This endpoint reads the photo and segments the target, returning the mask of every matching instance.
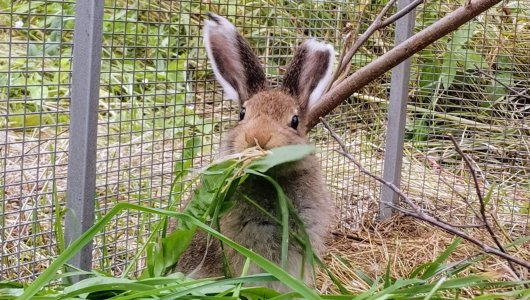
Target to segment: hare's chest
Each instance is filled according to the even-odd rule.
[[[240,186],[234,197],[235,202],[234,206],[223,218],[222,223],[226,234],[234,238],[236,234],[240,239],[260,239],[271,240],[280,238],[281,230],[278,220],[281,220],[281,211],[278,196],[278,192],[274,186],[267,181],[253,179],[255,180],[249,180]],[[289,185],[284,182],[279,182],[285,195],[289,195]],[[295,199],[290,199],[287,201],[292,201]]]

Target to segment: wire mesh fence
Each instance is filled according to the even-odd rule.
[[[185,178],[175,178],[185,167],[200,168],[212,160],[224,132],[237,121],[237,106],[223,97],[221,88],[215,83],[202,46],[201,27],[205,14],[211,11],[227,17],[249,41],[259,56],[271,83],[278,84],[295,47],[304,40],[313,37],[328,41],[339,51],[348,34],[355,34],[357,25],[362,32],[387,1],[224,1],[218,2],[155,0],[105,0],[104,4],[101,69],[98,106],[95,213],[98,219],[117,203],[128,202],[154,207],[167,207],[189,183]],[[473,221],[471,206],[477,202],[467,169],[445,136],[451,134],[458,138],[479,172],[483,191],[493,193],[489,206],[506,228],[518,234],[527,233],[530,192],[529,118],[530,8],[524,0],[513,0],[502,4],[414,57],[411,70],[401,185],[413,198],[443,218]],[[62,233],[67,175],[74,15],[74,1],[25,1],[1,4],[0,8],[0,149],[1,251],[0,278],[31,280],[65,247]],[[390,80],[390,72],[354,95],[329,116],[328,120],[341,135],[356,158],[369,170],[379,175],[383,174]],[[356,230],[365,219],[377,217],[380,187],[334,151],[337,146],[322,127],[317,127],[310,136],[318,146],[329,186],[338,207],[341,230]],[[93,266],[119,275],[142,270],[143,260],[131,267],[129,262],[147,242],[156,216],[129,211],[116,218],[94,241]],[[393,47],[395,28],[391,26],[373,36],[353,59],[352,70],[360,68]],[[439,0],[428,3],[417,10],[415,31],[420,30],[460,5],[462,1]]]
[[[428,206],[444,215],[451,221],[475,219],[475,215],[470,207],[478,208],[478,199],[468,170],[463,163],[462,158],[447,139],[447,135],[455,136],[464,152],[471,160],[480,180],[480,187],[483,194],[492,193],[488,208],[510,234],[517,236],[528,232],[528,203],[530,196],[528,171],[530,170],[529,135],[529,61],[530,37],[527,24],[530,16],[528,1],[508,1],[497,9],[490,10],[415,56],[412,72],[409,97],[407,133],[405,137],[408,156],[404,167],[405,185],[411,193],[417,194],[419,199],[429,199]],[[449,3],[430,3],[418,12],[416,31],[421,29],[455,7]]]
[[[74,14],[72,9],[73,1],[29,1],[7,2],[3,1],[0,8],[0,170],[0,236],[1,252],[0,278],[27,279],[42,271],[53,257],[57,254],[57,247],[54,231],[57,209],[64,197],[66,177],[68,134],[70,60],[72,52],[72,41]]]

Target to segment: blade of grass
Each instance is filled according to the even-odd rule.
[[[248,272],[250,265],[250,259],[247,258],[245,262],[241,273],[240,276],[246,276]],[[235,288],[233,292],[233,297],[239,299],[240,291],[241,291],[242,283],[238,283]]]
[[[426,296],[424,299],[424,300],[428,300],[432,298],[436,293],[442,284],[445,282],[446,278],[447,277],[442,277],[436,284],[433,288]]]

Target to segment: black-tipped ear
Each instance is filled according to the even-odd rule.
[[[312,39],[305,42],[299,47],[287,69],[283,84],[283,88],[290,94],[298,100],[301,107],[305,109],[309,109],[318,102],[331,79],[332,70],[334,59],[334,48],[330,45]]]
[[[258,92],[264,89],[266,85],[266,77],[258,58],[244,39],[237,31],[235,27],[226,19],[214,14],[208,13],[209,20],[205,20],[204,33],[204,44],[215,75],[218,81],[222,86],[227,97],[237,101],[241,104]]]

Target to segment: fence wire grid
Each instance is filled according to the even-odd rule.
[[[103,215],[119,201],[155,207],[167,207],[172,191],[183,189],[189,181],[174,182],[175,174],[187,166],[198,169],[212,160],[224,132],[237,122],[237,106],[223,96],[220,86],[215,82],[202,45],[201,27],[207,11],[229,18],[248,40],[262,61],[268,78],[274,84],[281,82],[282,73],[294,50],[303,40],[314,37],[327,41],[339,52],[344,38],[358,26],[363,32],[387,1],[225,1],[219,2],[155,0],[104,0],[101,71],[98,108],[95,219]],[[530,187],[530,79],[530,4],[525,0],[505,1],[413,57],[409,85],[401,184],[403,190],[423,207],[445,220],[473,222],[475,217],[470,207],[478,203],[469,172],[447,137],[451,133],[472,160],[484,193],[492,193],[488,208],[511,235],[528,234]],[[1,247],[0,278],[29,281],[36,277],[64,247],[62,237],[67,178],[70,113],[70,101],[75,1],[26,1],[0,3],[0,231]],[[354,95],[327,118],[349,147],[352,154],[370,171],[382,176],[385,157],[388,103],[391,81],[389,72]],[[381,187],[335,152],[337,145],[320,125],[310,135],[320,150],[322,165],[340,217],[338,230],[355,230],[367,219],[377,218]],[[146,242],[157,216],[128,211],[116,218],[94,241],[93,267],[119,274],[143,270],[143,260],[128,270],[129,262]],[[374,35],[353,59],[352,70],[359,69],[393,47],[395,27],[391,26]],[[414,31],[419,31],[464,3],[460,0],[438,0],[419,7],[416,12]]]

